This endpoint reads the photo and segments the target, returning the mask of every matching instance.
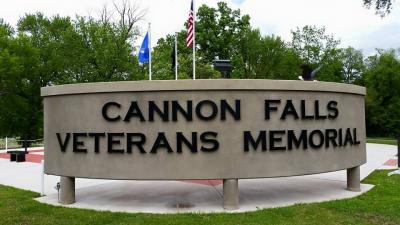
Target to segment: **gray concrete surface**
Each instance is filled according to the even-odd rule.
[[[197,185],[175,181],[117,181],[104,185],[97,185],[77,190],[76,203],[65,206],[76,208],[85,208],[118,212],[172,213],[193,212],[201,212],[205,213],[214,212],[239,212],[254,211],[259,209],[286,206],[301,203],[321,202],[331,200],[349,198],[357,196],[371,189],[372,185],[363,184],[361,187],[361,192],[355,192],[347,191],[345,183],[336,181],[302,178],[294,177],[296,178],[280,178],[258,179],[239,180],[239,193],[240,208],[236,210],[227,210],[223,208],[222,201],[222,185],[214,187],[203,185]],[[57,195],[51,195],[37,199],[40,202],[56,205],[60,205],[57,201]]]
[[[75,203],[75,178],[71,177],[60,177],[60,194],[59,203],[66,205]]]
[[[239,203],[239,196],[238,179],[224,179],[223,182],[223,194],[222,192],[223,198],[223,208],[229,210],[235,210],[240,208]]]
[[[62,95],[74,93],[76,94],[89,93],[123,92],[142,91],[164,91],[187,90],[219,90],[228,88],[232,90],[282,90],[305,91],[343,92],[362,95],[366,95],[366,90],[364,87],[334,82],[310,82],[287,80],[245,79],[236,80],[238,79],[199,79],[195,81],[191,80],[164,80],[142,81],[102,82],[90,83],[70,84],[45,87],[41,88],[41,95],[44,97],[49,96]]]
[[[347,169],[347,190],[357,192],[361,191],[360,182],[360,167],[358,166],[356,167]]]
[[[222,207],[223,194],[222,185],[213,186],[175,181],[122,181],[87,179],[76,179],[76,203],[69,205],[68,207],[115,211],[132,212],[165,213],[192,212],[227,212]],[[371,185],[361,184],[361,192],[346,191],[346,170],[341,171],[314,175],[280,178],[256,179],[245,179],[239,180],[239,193],[240,209],[228,212],[239,212],[252,211],[263,208],[279,207],[301,203],[319,202],[337,199],[350,198],[361,194],[371,189]],[[19,188],[40,192],[40,164],[30,163],[11,163],[7,160],[0,158],[0,171],[7,171],[0,173],[0,184],[12,186]],[[360,176],[362,180],[389,159],[393,158],[396,153],[396,147],[387,145],[367,144],[367,163],[360,168]],[[37,199],[41,202],[59,206],[57,192],[54,188],[60,177],[45,175],[45,196]]]
[[[140,180],[264,178],[311,174],[348,169],[365,163],[365,107],[364,102],[365,88],[353,85],[323,82],[284,81],[270,80],[188,80],[182,81],[93,83],[56,86],[41,88],[44,99],[45,170],[47,174],[62,176],[107,179],[135,179]],[[179,153],[179,132],[188,138],[195,134],[196,146],[192,151],[185,147]],[[179,113],[172,119],[174,105],[172,101],[192,110],[192,116],[189,120]],[[249,141],[256,140],[261,132],[265,134],[262,142],[265,147],[261,151],[261,144],[255,151]],[[227,104],[240,115],[240,119],[227,113],[223,120],[222,106]],[[165,138],[171,148],[158,147],[159,136]],[[199,137],[208,132],[214,132],[208,138],[218,143],[218,145]],[[167,115],[162,118],[154,111],[154,104]],[[299,138],[301,131],[306,140],[300,138],[301,145],[293,144],[294,140]],[[97,143],[89,133],[103,135]],[[132,139],[144,141],[139,146],[131,145]],[[276,100],[270,107],[266,107],[265,100]],[[127,135],[141,133],[144,138],[134,137]],[[132,115],[134,110],[140,112],[141,118]],[[350,142],[343,141],[348,133]],[[287,111],[297,112],[293,114],[283,115]],[[217,115],[208,119],[203,115]],[[245,135],[246,131],[251,133],[251,138]],[[346,130],[351,131],[345,134],[341,132]],[[288,135],[291,130],[295,135]],[[220,146],[208,150],[212,146]]]

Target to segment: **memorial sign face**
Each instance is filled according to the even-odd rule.
[[[365,135],[364,88],[345,84],[316,82],[260,80],[183,80],[179,81],[151,81],[100,83],[68,85],[41,88],[44,97],[45,145],[45,173],[73,177],[116,179],[220,179],[273,177],[312,174],[340,170],[358,166],[366,163]]]

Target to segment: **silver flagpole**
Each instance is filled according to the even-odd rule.
[[[196,78],[196,57],[195,40],[196,33],[195,30],[196,13],[195,6],[195,1],[193,0],[193,80],[197,79]]]
[[[149,38],[148,42],[149,56],[149,80],[152,80],[152,62],[151,51],[152,51],[151,44],[151,23],[149,23],[148,34],[148,38]]]
[[[178,63],[177,65],[178,61],[177,58],[178,54],[177,49],[177,34],[175,34],[175,41],[174,45],[176,46],[174,46],[175,52],[175,60],[174,58],[175,62],[175,80],[178,80]]]

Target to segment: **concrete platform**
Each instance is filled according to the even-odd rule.
[[[222,185],[215,186],[199,185],[176,181],[115,181],[110,183],[81,188],[77,191],[76,200],[77,202],[66,207],[81,208],[86,208],[119,212],[171,213],[200,212],[204,213],[215,212],[241,212],[254,211],[259,209],[286,206],[301,203],[321,202],[331,200],[349,198],[357,196],[371,189],[373,185],[362,184],[361,188],[363,192],[351,192],[346,190],[346,184],[343,182],[300,177],[298,178],[284,178],[239,180],[240,200],[240,209],[232,211],[228,211],[222,208]],[[47,196],[36,199],[40,202],[57,205],[57,195],[54,194]]]
[[[240,210],[227,211],[222,208],[222,184],[217,181],[120,181],[85,179],[76,179],[76,198],[77,202],[66,207],[83,208],[121,212],[171,213],[196,212],[239,212],[252,211],[264,208],[279,207],[302,203],[318,202],[355,197],[371,189],[373,185],[361,184],[362,192],[351,192],[346,190],[346,171],[340,171],[328,173],[295,177],[259,179],[239,180],[240,200]],[[19,188],[40,192],[40,180],[41,166],[37,163],[11,163],[5,159],[0,159],[0,170],[7,173],[0,173],[0,184],[12,186]],[[396,146],[373,144],[367,144],[367,163],[361,167],[361,180],[394,157],[397,152]],[[45,196],[36,199],[41,202],[58,206],[57,192],[54,188],[60,177],[45,175]]]

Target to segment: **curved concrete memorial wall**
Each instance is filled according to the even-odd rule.
[[[348,169],[348,177],[359,176],[359,166],[366,162],[364,95],[366,88],[347,84],[319,82],[263,80],[180,80],[178,81],[143,81],[77,84],[41,88],[44,100],[45,156],[45,172],[67,178],[140,179],[156,180],[165,179],[225,179],[227,186],[233,180],[233,193],[237,188],[237,179],[291,176],[320,173]],[[353,189],[359,189],[359,177]],[[354,179],[349,179],[349,190]],[[63,183],[74,183],[70,180]]]

